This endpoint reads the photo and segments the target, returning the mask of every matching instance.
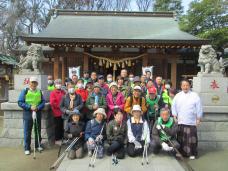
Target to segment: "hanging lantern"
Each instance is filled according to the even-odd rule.
[[[102,61],[103,60],[99,59],[99,66],[102,66]]]
[[[106,64],[106,68],[109,68],[109,62],[107,60]]]

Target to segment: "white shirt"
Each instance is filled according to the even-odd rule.
[[[178,124],[191,125],[196,125],[196,120],[197,118],[201,118],[203,114],[202,109],[202,107],[200,98],[197,93],[190,91],[189,91],[186,93],[182,91],[183,92],[180,92],[174,97],[172,105],[172,112],[173,116],[176,116],[178,120]]]

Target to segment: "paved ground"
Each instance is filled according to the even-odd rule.
[[[95,167],[93,168],[89,167],[88,164],[91,158],[87,157],[82,159],[74,160],[69,160],[65,158],[62,163],[57,170],[58,171],[74,171],[76,167],[78,169],[76,170],[91,171],[142,171],[168,171],[166,170],[173,171],[184,171],[184,170],[181,166],[175,159],[175,158],[165,155],[161,154],[161,155],[152,156],[151,154],[149,157],[149,164],[147,165],[142,166],[141,163],[141,157],[133,158],[127,157],[123,160],[119,160],[119,164],[115,165],[112,165],[111,157],[104,157],[106,158],[96,160]]]
[[[33,161],[33,155],[27,156],[24,155],[23,147],[11,148],[0,148],[0,171],[48,171],[50,167],[57,158],[58,147],[56,146],[51,149],[47,149],[42,153],[37,155],[37,159]],[[149,166],[140,166],[141,158],[132,159],[128,158],[128,159],[121,160],[118,166],[112,166],[110,158],[106,157],[107,158],[98,161],[95,169],[102,168],[98,171],[107,170],[117,170],[119,171],[125,167],[125,171],[129,170],[141,170],[145,171],[151,169],[149,171],[158,170],[158,165],[164,165],[164,167],[170,166],[169,167],[168,171],[173,170],[176,168],[181,168],[173,158],[164,155],[160,155],[155,157],[150,156],[150,162]],[[227,158],[228,160],[228,148],[227,150],[217,151],[199,151],[199,159],[193,161],[189,161],[189,164],[193,167],[195,171],[227,171],[228,165]],[[89,170],[88,167],[89,162],[89,158],[85,158],[81,160],[76,160],[70,161],[65,159],[65,160],[59,168],[59,171],[65,164],[66,168],[61,170],[67,170],[70,166],[67,165],[68,163],[73,166],[73,170],[85,171]],[[0,132],[2,129],[2,117],[0,117]],[[82,166],[86,169],[81,170]],[[175,166],[172,166],[174,162]],[[84,164],[84,166],[81,165]]]

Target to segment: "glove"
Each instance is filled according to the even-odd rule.
[[[103,137],[102,135],[99,135],[97,136],[95,141],[97,142],[102,141]]]
[[[72,138],[74,136],[72,134],[68,134],[68,138]]]
[[[89,145],[90,144],[93,144],[94,143],[94,139],[90,137],[88,140]]]
[[[142,145],[137,141],[132,142],[134,143],[135,147],[135,149],[139,149],[142,148]]]
[[[159,130],[161,130],[161,126],[159,125],[160,124],[156,125],[156,128]]]
[[[36,118],[36,112],[34,110],[32,113],[32,119],[35,120]]]
[[[117,105],[115,105],[114,108],[117,109],[120,107]]]
[[[64,112],[68,115],[70,115],[72,111],[68,110],[67,110]]]
[[[165,151],[169,151],[173,150],[173,147],[169,147],[167,143],[164,142],[160,145],[162,145],[162,149]]]

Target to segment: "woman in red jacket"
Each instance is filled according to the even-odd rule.
[[[52,91],[50,95],[50,103],[55,122],[55,141],[58,141],[62,139],[63,135],[63,124],[62,113],[60,109],[60,103],[62,98],[65,94],[65,92],[66,91],[62,90],[62,83],[61,79],[56,79],[54,83],[55,87],[55,90]]]

